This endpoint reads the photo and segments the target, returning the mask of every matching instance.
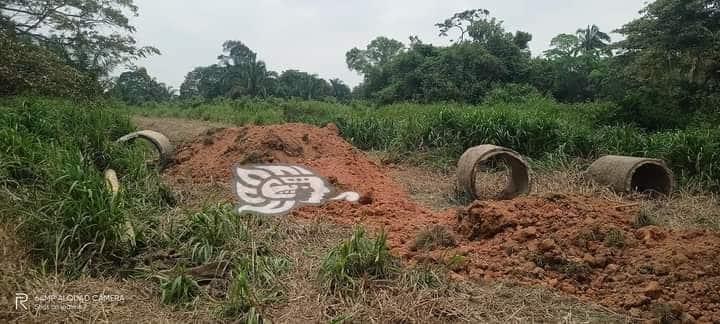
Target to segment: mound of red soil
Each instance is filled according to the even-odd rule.
[[[662,314],[685,320],[720,321],[720,234],[701,231],[673,231],[653,226],[634,229],[633,220],[638,211],[622,210],[610,202],[593,198],[572,196],[526,197],[508,201],[476,202],[462,210],[434,213],[412,201],[402,187],[387,176],[387,172],[341,138],[334,126],[319,128],[302,124],[286,124],[270,126],[251,126],[212,132],[181,149],[177,156],[177,163],[169,172],[173,175],[191,176],[194,181],[231,181],[231,168],[234,164],[269,162],[303,164],[329,179],[340,189],[356,191],[362,194],[361,203],[333,202],[320,207],[304,207],[293,212],[292,217],[307,219],[324,219],[343,224],[361,224],[376,230],[385,229],[394,252],[414,262],[430,261],[444,263],[462,275],[481,280],[510,280],[553,287],[583,299],[626,311],[637,317],[650,318]],[[412,251],[411,247],[418,232],[433,224],[440,224],[455,230],[458,247],[431,251]]]
[[[330,180],[338,190],[351,190],[362,194],[358,205],[345,202],[333,202],[320,207],[304,207],[292,213],[296,217],[313,219],[322,217],[343,224],[363,224],[377,230],[383,227],[388,234],[390,246],[402,255],[406,251],[408,242],[412,241],[416,232],[427,224],[436,223],[440,221],[428,210],[413,202],[401,186],[392,180],[381,167],[367,158],[364,153],[356,149],[339,136],[337,128],[332,124],[322,128],[304,124],[265,125],[223,129],[210,132],[191,144],[180,149],[176,157],[176,164],[168,171],[171,175],[190,177],[196,182],[209,181],[231,181],[232,166],[236,164],[253,163],[290,163],[304,165]]]
[[[703,231],[672,231],[654,226],[648,226],[637,229],[633,227],[634,212],[621,212],[614,203],[587,197],[552,196],[548,197],[525,197],[509,201],[483,202],[478,201],[458,212],[457,232],[465,239],[459,252],[469,260],[465,271],[472,277],[481,279],[512,278],[517,281],[554,287],[585,300],[591,300],[606,305],[625,309],[635,316],[654,315],[659,312],[681,318],[693,318],[705,321],[720,321],[720,235]]]

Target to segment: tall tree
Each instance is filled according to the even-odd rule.
[[[227,68],[224,80],[231,92],[229,96],[247,95],[251,96],[268,95],[268,79],[273,77],[273,74],[268,71],[265,62],[257,59],[257,54],[251,50],[243,42],[231,40],[227,41],[223,44],[223,50],[225,54],[221,54],[218,58],[223,66]]]
[[[459,31],[459,37],[458,42],[461,42],[465,40],[465,36],[468,32],[468,27],[472,25],[475,22],[488,16],[490,12],[485,9],[473,9],[456,13],[451,17],[434,25],[439,28],[439,36],[444,37],[448,37],[448,31],[456,29]]]
[[[111,95],[129,104],[136,105],[152,101],[159,102],[171,99],[173,95],[171,88],[151,77],[145,68],[137,68],[137,69],[129,71],[123,73],[116,79],[114,87],[110,91]]]
[[[550,44],[550,48],[544,52],[545,56],[551,59],[567,58],[576,56],[579,54],[581,45],[580,44],[580,39],[575,35],[563,33],[556,36],[552,39]]]
[[[593,55],[597,56],[602,55],[609,55],[610,53],[609,44],[611,40],[610,36],[604,32],[600,31],[599,27],[593,24],[594,25],[589,25],[584,29],[578,29],[576,33],[578,38],[581,53],[584,55]]]
[[[317,75],[291,69],[282,72],[277,79],[278,85],[277,94],[282,97],[290,98],[292,97],[306,99],[306,100],[319,99],[333,95],[333,87],[326,81],[318,77]]]
[[[362,74],[368,74],[372,69],[387,63],[394,57],[401,53],[405,49],[405,45],[401,42],[396,40],[381,36],[371,41],[364,50],[354,48],[346,53],[346,62],[349,69],[357,71]]]
[[[351,90],[342,80],[335,78],[337,79],[330,79],[329,81],[332,88],[333,96],[339,100],[346,100],[350,99],[351,95]]]
[[[2,0],[0,4],[0,28],[10,31],[20,39],[26,39],[52,49],[69,63],[82,72],[98,77],[105,76],[118,65],[131,63],[136,59],[160,53],[155,47],[139,47],[132,35],[136,28],[130,24],[126,13],[137,16],[138,9],[131,0]]]

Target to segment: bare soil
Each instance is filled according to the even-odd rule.
[[[293,219],[313,221],[319,219],[347,225],[358,224],[386,232],[393,251],[410,263],[452,264],[457,276],[475,281],[508,281],[545,286],[579,298],[604,305],[638,318],[670,318],[720,323],[720,234],[702,230],[673,230],[655,226],[635,227],[634,220],[639,213],[639,207],[584,195],[536,195],[508,201],[477,201],[465,208],[435,212],[413,201],[404,188],[389,175],[389,171],[343,140],[333,125],[321,128],[300,124],[285,124],[270,126],[252,126],[208,132],[179,151],[176,165],[169,170],[169,176],[192,178],[194,182],[215,182],[219,179],[229,180],[232,164],[265,162],[304,164],[329,179],[341,189],[360,192],[363,196],[362,204],[335,202],[319,207],[306,207],[292,212]],[[418,232],[434,224],[444,225],[453,230],[458,240],[458,247],[416,253],[410,248]]]

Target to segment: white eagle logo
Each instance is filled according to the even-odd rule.
[[[238,213],[251,212],[267,215],[281,215],[289,213],[293,208],[306,205],[319,205],[327,201],[342,200],[357,202],[360,198],[357,192],[345,192],[328,199],[324,197],[333,191],[332,186],[322,177],[302,166],[297,165],[272,164],[268,165],[250,165],[234,166],[235,179],[234,190],[240,201]]]

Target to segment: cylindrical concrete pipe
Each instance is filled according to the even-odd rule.
[[[459,187],[473,198],[478,198],[478,193],[477,186],[483,184],[477,184],[477,173],[482,171],[477,169],[479,165],[493,158],[500,159],[510,168],[510,177],[506,186],[502,192],[498,194],[497,199],[510,199],[523,194],[527,194],[530,189],[530,181],[529,168],[527,163],[520,154],[508,148],[492,145],[479,145],[466,150],[458,162],[457,179]]]
[[[138,138],[144,139],[150,142],[154,145],[157,150],[159,154],[159,163],[161,169],[165,167],[170,160],[173,153],[174,148],[170,141],[166,136],[161,133],[155,131],[149,130],[144,130],[135,132],[125,135],[116,141],[120,143],[133,141]]]
[[[599,184],[608,186],[618,192],[630,192],[634,191],[643,192],[651,190],[667,195],[671,192],[674,186],[673,174],[663,160],[648,158],[608,155],[600,158],[591,164],[586,173],[588,177]]]

